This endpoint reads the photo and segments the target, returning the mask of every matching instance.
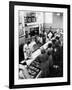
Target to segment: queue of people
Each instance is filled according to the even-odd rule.
[[[54,37],[55,39],[56,37],[56,42],[60,36],[57,37],[56,32],[51,31],[51,30],[47,32],[44,30],[43,29],[43,33],[42,31],[39,35],[32,36],[30,40],[26,41],[28,42],[24,44],[23,49],[25,59],[24,57],[25,60],[27,56],[26,55],[28,54],[25,54],[30,52],[30,54],[33,50],[34,52],[34,47],[36,44],[38,48],[43,45],[49,41],[52,41]],[[60,41],[61,43],[63,42],[61,41]],[[26,48],[27,48],[27,49],[26,50]]]
[[[57,36],[52,40],[52,42],[48,44],[48,48],[46,50],[43,48],[41,48],[41,53],[36,59],[37,61],[38,59],[40,63],[40,67],[42,71],[41,76],[41,78],[52,77],[59,77],[63,76],[63,46],[61,45],[60,38],[61,37]]]
[[[50,31],[47,33],[44,31],[38,35],[36,35],[33,37],[31,38],[33,39],[26,41],[28,42],[24,44],[23,49],[24,56],[24,60],[28,60],[28,59],[32,58],[32,53],[34,50],[34,46],[38,45],[37,46],[40,44],[40,46],[41,46],[49,41],[51,41],[48,45],[46,49],[45,50],[42,46],[41,49],[39,46],[41,53],[41,54],[34,59],[37,60],[38,60],[40,64],[40,68],[42,72],[41,74],[41,78],[52,77],[63,76],[63,42],[62,37],[64,36],[60,35],[59,35],[55,32]],[[31,78],[29,74],[28,73],[27,69],[25,69],[27,73],[27,74],[29,77],[30,78]],[[20,71],[21,76],[22,75],[22,71]]]

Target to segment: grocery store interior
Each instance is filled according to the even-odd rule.
[[[32,78],[30,79],[40,78],[44,78],[59,77],[63,77],[63,13],[59,12],[42,12],[38,11],[20,10],[18,13],[18,22],[19,30],[18,28],[19,32],[19,79],[27,79]]]

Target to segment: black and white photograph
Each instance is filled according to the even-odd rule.
[[[30,79],[41,78],[58,77],[63,77],[63,13],[59,12],[44,12],[30,11],[26,11],[20,10],[18,13],[19,18],[18,16],[19,22],[18,21],[19,29],[19,79],[25,79],[32,78]]]
[[[10,58],[10,88],[15,87],[24,87],[44,86],[63,85],[69,85],[70,83],[70,66],[69,49],[70,37],[68,36],[70,31],[70,16],[69,18],[70,12],[70,6],[68,5],[61,5],[49,4],[33,3],[15,2],[11,2],[10,5],[10,36],[11,34],[10,38],[12,41],[10,42],[11,48],[12,46],[10,53],[11,57]],[[11,76],[11,72],[12,74],[14,76]]]

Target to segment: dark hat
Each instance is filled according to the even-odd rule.
[[[52,43],[49,43],[48,46],[48,48],[51,48],[52,47]]]

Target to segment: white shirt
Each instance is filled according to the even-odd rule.
[[[26,59],[28,58],[31,57],[31,52],[30,45],[25,44],[23,48],[25,60]]]
[[[47,37],[47,33],[46,32],[44,33],[45,37]]]
[[[23,51],[26,51],[28,47],[27,48],[27,44],[25,44],[23,48]]]
[[[32,41],[29,45],[31,51],[35,50],[34,49],[34,45],[36,45],[36,42],[34,41]]]
[[[52,33],[50,31],[48,35],[47,35],[49,38],[50,40],[52,36]]]
[[[41,43],[43,43],[42,38],[43,37],[39,37],[40,44]]]

